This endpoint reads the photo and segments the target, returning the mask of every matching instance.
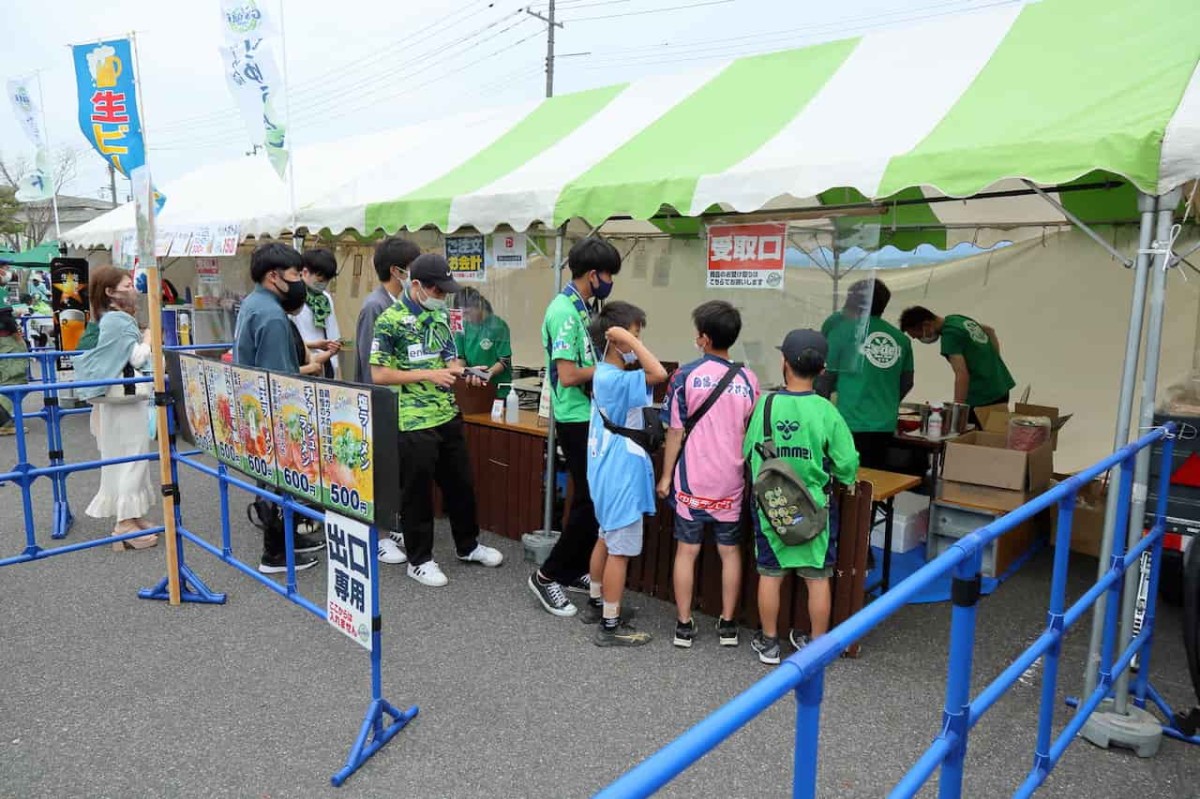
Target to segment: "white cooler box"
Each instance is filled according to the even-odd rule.
[[[912,492],[904,492],[894,497],[894,515],[892,551],[896,553],[908,552],[926,542],[929,524],[929,498]],[[884,545],[885,529],[885,521],[881,518],[871,531],[871,546],[881,549]]]

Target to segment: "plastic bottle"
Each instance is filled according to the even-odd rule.
[[[928,426],[928,438],[933,439],[939,439],[943,436],[944,416],[944,406],[940,403],[936,403],[932,405]]]
[[[516,424],[519,420],[519,415],[520,407],[518,393],[512,388],[511,384],[504,384],[509,386],[509,393],[505,400],[505,422],[509,424]]]

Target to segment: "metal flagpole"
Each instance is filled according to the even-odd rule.
[[[39,100],[42,118],[42,132],[47,155],[50,156],[50,143],[44,99],[40,74],[42,70],[36,70],[35,75],[37,80]],[[59,213],[57,202],[57,181],[52,173],[50,177],[52,184],[52,195],[51,199],[55,228],[55,235],[56,241],[61,242],[61,235]]]
[[[291,229],[293,246],[297,251],[301,251],[303,246],[303,239],[298,236],[297,225],[294,173],[294,149],[291,144],[293,135],[288,74],[288,62],[285,24],[283,6],[283,0],[279,0],[279,22],[282,57],[282,72],[285,114],[285,137],[284,142],[288,158],[287,165],[287,179],[289,194]]]
[[[156,432],[159,454],[160,483],[162,487],[164,523],[166,537],[167,585],[170,605],[177,605],[181,603],[179,564],[179,555],[182,542],[176,527],[177,486],[173,484],[167,408],[156,401]],[[149,253],[139,253],[139,258],[146,271],[149,297],[149,323],[154,370],[154,386],[156,398],[165,395],[165,385],[161,298],[161,281],[155,252],[152,248]],[[134,60],[134,81],[139,111],[143,147],[148,159],[149,149],[147,144],[145,118],[146,112],[139,79],[140,67],[135,32],[129,33]],[[149,207],[151,226],[155,216],[153,184],[149,181],[150,189]]]
[[[1138,247],[1135,260],[1133,288],[1125,357],[1117,409],[1117,422],[1114,441],[1114,451],[1128,444],[1141,344],[1147,281],[1151,257],[1149,252],[1154,233],[1157,198],[1139,193],[1138,204],[1141,217]],[[1081,696],[1087,697],[1094,693],[1098,680],[1098,671],[1107,597],[1102,595],[1097,601],[1093,610],[1092,625],[1088,656],[1085,668],[1085,688]],[[1119,500],[1116,480],[1110,480],[1099,556],[1098,579],[1108,572]]]

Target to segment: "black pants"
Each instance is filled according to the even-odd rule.
[[[403,456],[400,467],[401,516],[408,559],[413,566],[420,565],[432,559],[434,526],[433,488],[435,483],[441,489],[444,508],[449,517],[457,554],[465,556],[471,553],[478,543],[478,528],[475,496],[462,419],[458,418],[431,429],[399,433],[398,444]]]
[[[572,500],[565,528],[559,540],[541,568],[542,575],[553,581],[566,585],[577,580],[589,570],[590,558],[598,536],[598,524],[587,481],[587,449],[589,422],[572,422],[556,424],[557,439],[563,451],[568,471],[573,482]]]
[[[1008,404],[1010,397],[1010,393],[1005,393],[1003,396],[987,402],[984,402],[970,408],[969,420],[979,429],[982,429],[982,425],[976,413],[976,409],[980,407],[986,407],[998,404]]]
[[[282,511],[279,506],[260,497],[256,497],[251,506],[251,512],[256,518],[257,524],[263,531],[263,554],[268,557],[281,556],[285,553],[285,530]],[[277,487],[256,481],[257,486],[262,489],[270,491],[276,491]]]
[[[884,432],[853,432],[852,434],[860,459],[860,467],[886,470],[888,461],[888,451],[894,437],[892,433]]]

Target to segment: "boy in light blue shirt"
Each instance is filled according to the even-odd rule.
[[[594,641],[597,646],[639,646],[649,642],[650,634],[636,631],[619,613],[629,559],[642,553],[644,515],[655,513],[655,490],[653,469],[648,453],[632,439],[608,429],[604,423],[630,429],[642,429],[642,409],[652,404],[651,387],[667,381],[667,371],[638,338],[646,322],[645,312],[626,302],[612,302],[606,306],[588,328],[596,351],[605,353],[594,374],[591,417],[589,429],[587,478],[601,531],[590,560],[590,598],[583,615],[584,623],[600,623]]]

